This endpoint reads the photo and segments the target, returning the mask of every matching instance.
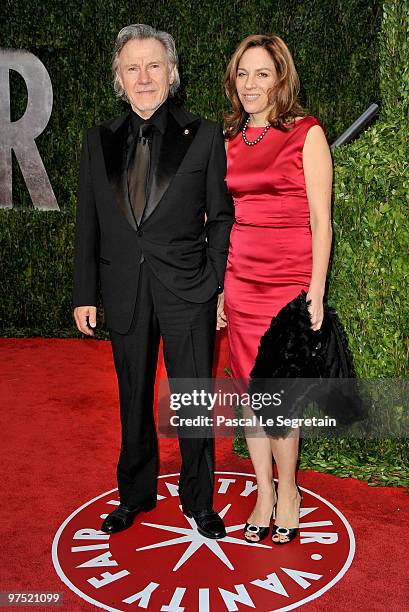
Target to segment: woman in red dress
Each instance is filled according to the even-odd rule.
[[[260,340],[278,311],[305,289],[310,302],[309,308],[313,330],[319,329],[323,319],[323,299],[332,238],[331,215],[332,159],[324,132],[317,119],[305,113],[298,101],[299,81],[290,52],[280,37],[255,35],[247,38],[239,45],[230,62],[225,75],[226,92],[232,105],[232,113],[226,117],[227,184],[235,203],[235,223],[232,228],[225,282],[224,304],[219,307],[218,328],[227,325],[233,379],[247,384],[257,353]],[[257,480],[257,501],[244,530],[245,540],[258,543],[267,536],[274,508],[275,512],[272,541],[277,544],[288,543],[297,535],[301,497],[295,479],[300,433],[296,429],[293,435],[276,439],[265,436],[246,437]],[[273,480],[273,457],[278,469],[278,485],[276,493]]]

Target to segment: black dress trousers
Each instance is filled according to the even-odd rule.
[[[156,502],[158,468],[158,444],[153,412],[154,390],[160,336],[163,341],[164,360],[169,378],[211,378],[216,324],[217,294],[205,303],[192,303],[175,296],[156,278],[147,261],[141,264],[137,299],[132,324],[128,333],[123,334],[110,330],[113,353],[119,388],[122,441],[117,470],[118,487],[121,502],[133,506],[151,500]],[[179,495],[182,503],[192,510],[199,510],[212,507],[214,459],[214,445],[212,436],[207,434],[200,438],[178,438],[182,461],[179,485]]]

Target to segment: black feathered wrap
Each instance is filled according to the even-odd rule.
[[[273,317],[269,328],[262,337],[255,363],[250,375],[249,393],[277,393],[277,383],[284,392],[285,404],[284,410],[271,406],[254,411],[258,416],[262,415],[264,422],[267,418],[282,414],[288,418],[299,418],[302,414],[303,408],[311,401],[315,401],[325,414],[336,419],[338,424],[345,426],[364,418],[364,406],[355,380],[344,381],[348,384],[337,384],[336,379],[356,379],[353,363],[344,329],[335,310],[325,304],[323,321],[319,331],[312,330],[305,290],[281,309],[277,315]],[[265,432],[271,437],[283,437],[289,433],[290,428],[283,426],[268,427],[263,425]]]

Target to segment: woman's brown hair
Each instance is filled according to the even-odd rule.
[[[290,51],[282,39],[276,35],[251,35],[244,39],[236,49],[227,67],[224,79],[224,83],[226,94],[232,104],[232,111],[225,116],[225,139],[233,139],[241,130],[245,122],[247,115],[239,99],[236,88],[236,77],[239,64],[244,52],[253,47],[262,47],[268,52],[275,66],[277,79],[269,93],[269,100],[271,104],[271,110],[268,116],[268,122],[272,126],[287,132],[286,124],[294,124],[295,117],[299,116],[303,117],[307,115],[307,111],[301,106],[298,99],[300,87],[299,78]]]

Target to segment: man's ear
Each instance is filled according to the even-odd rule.
[[[123,91],[124,89],[124,87],[120,72],[120,69],[118,68],[116,73],[117,79],[122,89]]]
[[[176,78],[176,65],[174,65],[170,68],[169,75],[169,80],[171,86],[174,82]]]

